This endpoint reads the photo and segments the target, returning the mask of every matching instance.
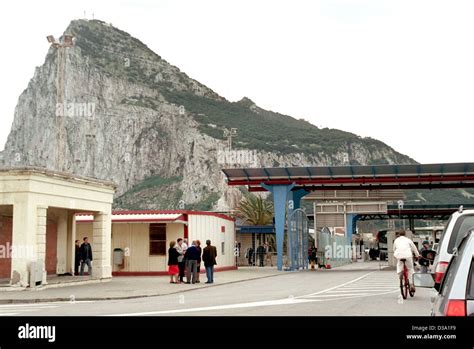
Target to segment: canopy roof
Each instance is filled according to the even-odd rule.
[[[264,191],[262,184],[269,185],[286,185],[295,184],[294,190],[303,188],[308,190],[381,189],[423,189],[446,188],[463,188],[474,187],[474,163],[452,163],[448,164],[428,164],[394,165],[344,166],[314,167],[249,168],[222,169],[226,176],[228,185],[247,185],[251,191]]]

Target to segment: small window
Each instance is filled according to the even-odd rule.
[[[166,255],[166,224],[150,224],[149,231],[149,255]]]
[[[221,242],[221,255],[225,255],[225,242]]]

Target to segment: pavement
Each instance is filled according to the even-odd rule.
[[[349,315],[362,316],[430,316],[430,302],[431,290],[418,288],[414,298],[401,299],[398,278],[394,270],[380,269],[379,263],[355,263],[329,270],[290,272],[279,272],[274,268],[243,268],[233,271],[215,273],[215,284],[176,285],[170,284],[167,277],[131,277],[115,278],[107,284],[96,284],[37,291],[8,292],[10,296],[24,294],[37,297],[41,294],[51,297],[42,302],[36,297],[34,303],[23,304],[19,301],[8,304],[0,304],[0,316],[185,316],[189,315],[210,316],[330,316],[345,316]],[[60,297],[64,301],[56,301],[52,296]]]

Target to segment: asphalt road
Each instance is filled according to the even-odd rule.
[[[341,316],[353,315],[358,316],[430,316],[430,302],[431,290],[418,288],[414,298],[401,300],[397,277],[394,271],[352,270],[332,270],[330,271],[311,271],[288,273],[278,276],[223,285],[218,285],[218,278],[214,287],[202,288],[197,283],[194,290],[179,294],[123,300],[25,304],[8,304],[0,305],[0,316],[81,316],[85,315],[128,316],[164,316],[168,315],[219,316],[322,316],[326,315]]]

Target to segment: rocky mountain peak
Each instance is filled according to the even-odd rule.
[[[37,69],[27,88],[19,98],[10,135],[0,159],[7,166],[36,166],[58,170],[58,162],[66,172],[114,181],[118,186],[115,208],[141,209],[154,208],[175,208],[224,209],[234,206],[242,194],[239,190],[227,188],[221,170],[225,166],[284,166],[394,163],[412,163],[412,159],[373,139],[363,139],[353,134],[337,130],[321,130],[309,123],[259,108],[247,96],[238,102],[232,103],[167,62],[136,38],[110,24],[97,20],[73,20],[64,32],[75,37],[74,47],[62,49],[50,47],[43,65]],[[233,142],[234,151],[249,151],[249,157],[226,157],[227,145],[224,130],[237,127],[238,133]]]

